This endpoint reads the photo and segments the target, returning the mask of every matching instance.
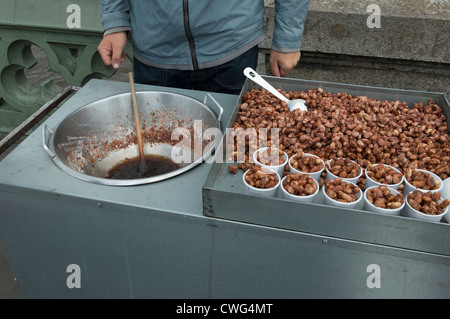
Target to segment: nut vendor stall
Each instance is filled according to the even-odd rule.
[[[24,297],[31,298],[448,298],[450,294],[450,226],[445,220],[433,223],[402,216],[386,216],[364,210],[361,205],[353,209],[326,205],[320,192],[310,204],[283,198],[280,188],[272,198],[246,194],[241,169],[232,175],[227,168],[236,163],[225,160],[225,152],[217,152],[215,161],[206,161],[181,174],[155,183],[125,186],[100,185],[75,178],[55,165],[42,145],[42,130],[37,129],[0,163],[0,231],[8,256]],[[273,86],[288,91],[304,91],[320,88],[328,92],[340,92],[392,101],[405,101],[410,105],[432,99],[441,106],[448,120],[450,113],[449,103],[444,94],[357,86],[332,83],[265,77]],[[80,107],[113,95],[130,91],[127,83],[98,80],[91,80],[53,114],[43,125],[53,128]],[[258,87],[247,81],[240,96],[211,94],[223,108],[222,129],[231,128],[237,120],[244,93]],[[167,91],[203,100],[206,92],[136,85],[137,91]],[[80,288],[69,288],[67,266],[77,264],[81,271]],[[379,287],[371,285],[374,264],[378,270]]]

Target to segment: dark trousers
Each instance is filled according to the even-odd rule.
[[[134,72],[135,82],[138,83],[171,87],[231,94],[239,95],[246,78],[242,71],[247,67],[251,67],[256,70],[258,55],[258,47],[256,46],[240,56],[222,65],[205,69],[191,71],[187,71],[168,69],[162,69],[146,65],[134,58]]]

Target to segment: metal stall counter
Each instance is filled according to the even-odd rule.
[[[243,193],[237,177],[224,174],[227,163],[205,162],[177,176],[154,183],[121,187],[91,183],[70,176],[57,167],[42,146],[42,129],[37,129],[0,163],[0,234],[24,298],[444,298],[450,296],[450,278],[449,225],[418,222],[406,219],[405,224],[356,210],[342,221],[333,221],[342,211],[327,207],[320,203],[296,206],[291,202],[277,198],[266,201]],[[125,83],[92,79],[42,124],[53,128],[80,107],[111,95],[129,92],[129,85]],[[231,127],[239,104],[239,97],[230,95],[211,94],[223,107],[222,128]],[[161,91],[172,92],[203,100],[205,92],[137,85],[137,91]],[[79,287],[70,286],[73,264],[79,268]],[[276,207],[299,209],[300,215],[283,214]],[[376,288],[370,284],[376,269],[381,286]],[[387,225],[389,229],[385,235],[379,230]],[[413,243],[405,244],[407,234]],[[313,81],[303,85],[322,85]],[[436,246],[430,242],[434,237]]]

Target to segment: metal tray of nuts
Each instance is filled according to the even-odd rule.
[[[237,164],[227,162],[225,147],[225,136],[223,141],[224,149],[222,161],[215,159],[203,188],[203,212],[205,216],[276,228],[280,229],[361,242],[371,244],[450,256],[450,225],[443,220],[439,223],[426,222],[402,216],[388,216],[370,212],[363,209],[362,204],[355,209],[342,208],[325,205],[322,192],[310,203],[302,203],[284,199],[279,188],[274,197],[262,197],[246,194],[242,178],[244,172],[240,169],[235,175],[228,172],[228,166]],[[414,91],[352,85],[336,83],[272,77],[264,76],[266,80],[274,86],[288,92],[315,90],[320,88],[327,92],[335,94],[343,92],[353,96],[364,96],[382,101],[397,101],[406,102],[410,108],[416,103],[422,103],[426,105],[429,100],[433,100],[437,105],[441,106],[447,120],[447,134],[450,130],[450,104],[444,93]],[[228,127],[232,128],[237,118],[245,93],[253,89],[261,90],[259,86],[248,80],[243,87]]]

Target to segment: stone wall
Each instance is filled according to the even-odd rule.
[[[446,0],[363,0],[359,1],[347,0],[339,0],[327,1],[311,0],[302,43],[302,57],[300,63],[291,73],[291,77],[314,80],[423,91],[443,92],[450,97],[450,31],[450,2]],[[270,67],[268,63],[273,26],[274,0],[266,0],[266,39],[261,46],[259,71],[265,74],[270,74]],[[373,15],[375,11],[368,10],[375,4],[380,11],[379,19]],[[368,27],[378,21],[378,27]]]

